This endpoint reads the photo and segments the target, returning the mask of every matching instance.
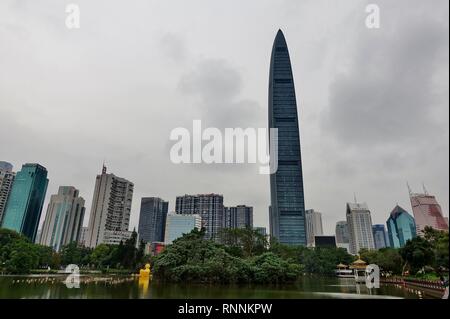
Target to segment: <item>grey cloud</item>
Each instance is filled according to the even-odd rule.
[[[208,126],[213,126],[221,128],[226,127],[257,127],[264,115],[264,111],[255,100],[242,98],[240,94],[242,90],[243,83],[242,78],[239,72],[225,60],[211,59],[202,59],[194,68],[183,75],[179,83],[179,90],[185,94],[194,98],[194,103],[198,103],[198,106],[202,112],[202,117]]]
[[[330,87],[329,112],[323,125],[333,129],[338,140],[347,145],[369,148],[376,144],[396,144],[405,142],[414,143],[433,134],[438,135],[445,132],[445,127],[438,126],[432,116],[434,109],[442,107],[442,101],[435,91],[434,81],[437,70],[442,67],[442,59],[448,56],[448,25],[435,19],[435,14],[424,13],[418,21],[410,20],[416,13],[413,5],[409,4],[409,8],[413,11],[400,20],[396,18],[400,14],[405,14],[400,6],[389,9],[386,2],[382,2],[381,18],[383,23],[379,30],[361,28],[345,71],[336,77]],[[416,10],[422,10],[420,5]]]

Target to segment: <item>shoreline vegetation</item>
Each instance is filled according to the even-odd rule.
[[[336,264],[350,264],[359,257],[369,264],[378,264],[383,276],[438,281],[444,273],[448,276],[449,254],[449,240],[448,233],[427,228],[423,235],[407,242],[406,246],[399,249],[387,248],[379,250],[361,250],[357,257],[348,254],[344,248],[311,248],[283,245],[272,239],[268,241],[266,237],[250,229],[238,229],[224,230],[220,235],[220,243],[204,239],[204,230],[194,230],[175,241],[156,256],[144,256],[144,243],[136,244],[137,234],[133,233],[130,239],[125,242],[115,246],[101,244],[94,249],[78,246],[75,242],[66,246],[58,253],[48,247],[32,243],[22,235],[8,229],[0,229],[0,274],[9,275],[25,275],[30,274],[57,275],[69,264],[79,265],[81,275],[109,274],[114,275],[136,275],[141,267],[147,263],[152,265],[153,278],[161,282],[187,283],[248,284],[278,284],[293,283],[303,276],[313,275],[334,276]]]

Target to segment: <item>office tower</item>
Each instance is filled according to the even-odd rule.
[[[347,209],[346,214],[349,233],[350,253],[355,255],[359,253],[360,250],[364,248],[370,250],[375,248],[372,230],[372,224],[371,215],[367,204],[363,203],[347,203]]]
[[[91,209],[88,231],[86,239],[86,246],[93,248],[102,243],[109,244],[117,244],[128,239],[132,235],[128,230],[129,226],[132,200],[134,184],[123,178],[118,177],[113,174],[107,174],[107,169],[103,165],[102,173],[97,175]]]
[[[0,161],[0,226],[1,228],[4,212],[6,207],[6,203],[16,174],[12,171],[13,167],[9,162]]]
[[[141,204],[139,221],[138,232],[141,240],[147,243],[158,242],[163,242],[166,224],[166,219],[168,211],[168,202],[166,202],[160,198],[151,197],[141,198]]]
[[[52,195],[48,206],[39,243],[43,245],[52,247],[55,251],[59,252],[63,246],[79,240],[85,212],[85,202],[83,198],[79,196],[79,192],[75,187],[69,186],[60,186],[57,195]]]
[[[266,227],[254,227],[254,231],[255,231],[261,235],[265,237],[267,237],[267,231]]]
[[[274,128],[278,130],[278,171],[270,176],[271,205],[269,211],[270,232],[273,237],[277,238],[280,243],[291,245],[307,245],[302,165],[300,143],[299,123],[298,119],[295,89],[289,53],[285,38],[281,30],[279,30],[273,45],[270,70],[269,91],[269,128]]]
[[[322,235],[320,236],[315,236],[314,241],[316,249],[317,248],[336,248],[336,241],[335,236],[326,236]]]
[[[433,228],[437,230],[443,230],[448,231],[449,227],[447,222],[443,216],[441,207],[436,200],[435,196],[429,195],[424,186],[424,193],[413,193],[409,188],[410,200],[416,225],[416,233],[421,236],[425,227],[428,226]]]
[[[306,210],[305,214],[306,218],[307,243],[308,247],[314,247],[315,243],[315,236],[319,236],[323,235],[322,217],[321,213],[312,209],[310,210]]]
[[[46,168],[38,164],[28,164],[23,164],[21,171],[18,172],[14,180],[7,202],[3,218],[2,227],[22,233],[34,243],[37,232],[39,222],[48,185],[47,172]]]
[[[350,242],[348,226],[347,221],[338,221],[336,224],[335,232],[336,234],[336,241],[338,244],[341,243],[346,244]]]
[[[202,222],[202,226],[206,229],[205,238],[215,240],[220,240],[220,231],[222,230],[224,222],[224,215],[223,196],[215,194],[200,194],[198,195],[190,195],[178,196],[176,199],[176,203],[175,212],[179,214],[197,214],[201,216]]]
[[[374,239],[375,249],[380,249],[388,247],[386,231],[385,226],[382,224],[377,224],[372,226],[373,237]]]
[[[245,228],[252,229],[253,227],[253,207],[249,207],[244,205],[240,205],[235,207],[225,207],[225,223],[224,227],[231,229],[247,229]]]
[[[78,244],[81,246],[86,246],[86,239],[88,231],[88,227],[82,227],[80,231],[80,235],[79,237]]]
[[[416,237],[416,226],[414,218],[404,209],[397,205],[392,211],[387,221],[388,235],[389,239],[390,247],[395,248],[400,248],[404,246],[408,240],[410,240]]]
[[[185,234],[189,233],[196,228],[200,230],[202,226],[201,216],[197,214],[181,214],[169,213],[167,217],[165,229],[165,238],[164,240],[165,244],[171,244],[175,240],[181,237]]]

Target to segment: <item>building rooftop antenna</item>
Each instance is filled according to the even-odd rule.
[[[409,184],[409,182],[405,183],[407,184],[408,191],[410,196],[411,197],[413,193],[411,188]]]
[[[422,186],[423,188],[424,194],[428,196],[429,195],[428,190],[427,190],[424,182],[422,182]]]
[[[105,161],[104,159],[102,166],[102,174],[106,174],[107,170],[106,163],[105,165]]]
[[[357,200],[356,193],[354,193],[354,200],[355,204],[357,204]]]

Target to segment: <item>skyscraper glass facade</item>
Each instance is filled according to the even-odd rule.
[[[158,242],[163,242],[164,240],[166,221],[168,210],[168,202],[166,202],[160,198],[149,197],[147,198],[142,198],[141,203],[139,223],[138,231],[140,239],[147,243]]]
[[[336,232],[336,243],[339,244],[347,244],[350,242],[348,225],[347,221],[340,221],[336,223],[335,234]]]
[[[293,245],[307,245],[304,195],[299,126],[296,97],[292,70],[288,48],[284,35],[280,29],[277,34],[272,50],[269,86],[269,127],[278,129],[278,171],[270,176],[271,193],[270,224],[271,235],[284,244]]]
[[[46,168],[38,164],[25,164],[16,176],[8,199],[2,225],[3,228],[14,230],[23,234],[34,242],[37,232],[39,222],[48,185],[47,172]]]
[[[400,248],[404,246],[408,240],[412,239],[416,237],[416,226],[414,218],[405,210],[399,206],[396,206],[391,213],[389,218],[387,221],[388,235],[391,248]]]
[[[66,245],[73,242],[78,242],[81,232],[85,211],[85,202],[83,198],[79,196],[79,192],[75,187],[69,186],[60,186],[58,192],[58,194],[52,195],[48,206],[42,229],[41,235],[38,241],[43,245],[50,246],[56,251],[60,251],[61,248]]]
[[[386,231],[385,226],[382,224],[378,224],[372,226],[373,235],[375,247],[375,249],[380,249],[388,247]]]
[[[244,205],[240,205],[235,207],[225,207],[225,222],[224,227],[230,229],[253,229],[253,207],[249,207]]]
[[[165,238],[164,242],[167,244],[171,244],[175,240],[183,236],[183,234],[189,234],[192,230],[196,228],[199,230],[201,229],[201,216],[197,214],[191,214],[187,215],[179,214],[172,214],[167,214],[167,218],[165,232]]]

